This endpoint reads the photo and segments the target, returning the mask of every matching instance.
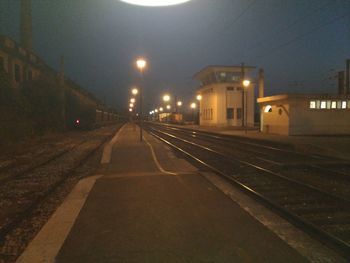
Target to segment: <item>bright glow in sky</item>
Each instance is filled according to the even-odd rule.
[[[191,0],[120,0],[122,1],[131,4],[146,6],[166,6],[180,4],[190,1]]]

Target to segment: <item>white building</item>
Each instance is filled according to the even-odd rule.
[[[246,75],[256,67],[244,66],[209,66],[195,74],[194,78],[200,81],[201,85],[198,90],[198,94],[202,97],[199,104],[200,120],[200,125],[207,126],[235,126],[239,127],[244,126],[254,126],[254,83],[250,78],[250,84],[246,87],[242,86],[243,77],[249,79]]]
[[[325,135],[350,134],[350,95],[309,94],[286,94],[259,98],[257,100],[261,109],[261,130],[266,133],[288,135]]]

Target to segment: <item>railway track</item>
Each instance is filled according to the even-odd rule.
[[[150,133],[203,166],[226,178],[231,182],[237,185],[266,205],[273,209],[288,220],[297,225],[323,242],[350,258],[350,197],[349,190],[350,182],[348,170],[337,171],[333,169],[322,167],[321,163],[341,163],[348,166],[344,161],[317,155],[309,155],[301,154],[285,148],[279,148],[275,146],[257,144],[249,141],[237,142],[236,138],[209,134],[196,131],[183,130],[178,128],[160,126],[148,124],[147,128]],[[258,154],[264,154],[264,160],[256,158]]]
[[[115,133],[108,134],[105,132],[95,134],[97,135],[84,138],[80,141],[60,151],[55,151],[55,154],[20,172],[2,179],[0,186],[0,197],[1,203],[0,208],[0,248],[6,241],[6,237],[16,229],[22,222],[31,218],[36,209],[41,205],[61,186],[73,175],[75,171],[85,163],[107,140],[111,138]],[[118,130],[121,126],[120,124],[117,128]]]

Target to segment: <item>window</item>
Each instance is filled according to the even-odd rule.
[[[213,118],[213,109],[211,107],[210,112],[210,120],[214,119]]]
[[[242,91],[243,90],[242,87],[237,87],[236,90],[238,91]]]
[[[331,109],[336,109],[337,107],[337,102],[336,101],[332,101],[331,104]]]
[[[28,79],[30,82],[33,78],[33,75],[31,70],[28,70]]]
[[[233,91],[234,89],[234,87],[227,87],[227,91]]]
[[[346,109],[347,107],[347,102],[346,101],[342,101],[341,104],[341,109]]]
[[[310,105],[309,108],[311,109],[315,109],[316,107],[316,101],[310,101]]]
[[[321,101],[321,105],[320,108],[322,109],[326,109],[326,101]]]
[[[242,119],[242,108],[237,108],[237,119]]]
[[[227,108],[227,119],[234,119],[234,109],[232,108]]]
[[[0,70],[5,70],[5,59],[4,58],[0,56]]]
[[[15,80],[16,82],[20,82],[21,78],[20,77],[20,66],[17,64],[14,65],[14,70]]]
[[[341,109],[341,101],[337,101],[337,109]]]

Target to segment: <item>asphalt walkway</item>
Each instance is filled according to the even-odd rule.
[[[134,130],[129,124],[119,134],[112,148],[110,162],[104,164],[104,175],[97,180],[58,255],[55,262],[59,263],[80,262],[234,262],[308,262],[304,258],[256,220],[198,173],[196,169],[183,160],[174,155],[167,147],[146,134],[147,141],[140,143],[138,130]]]

